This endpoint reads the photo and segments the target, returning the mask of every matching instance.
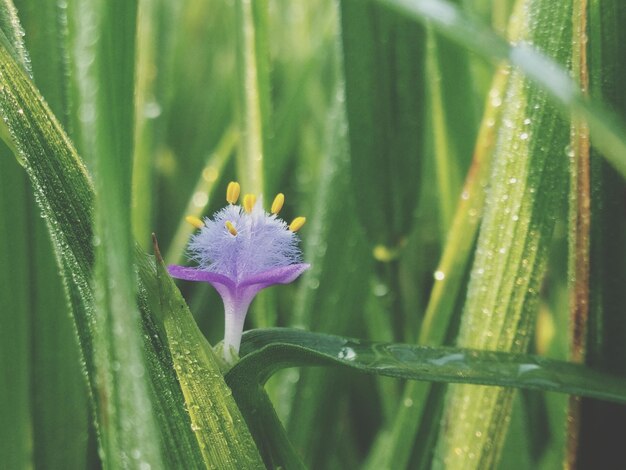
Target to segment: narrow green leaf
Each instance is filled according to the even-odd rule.
[[[425,35],[424,30],[397,14],[374,3],[355,0],[343,0],[341,4],[343,59],[346,87],[346,106],[350,140],[350,158],[352,173],[352,187],[359,200],[356,210],[370,243],[392,250],[397,249],[410,231],[414,209],[417,205],[423,144],[425,96],[424,75],[424,51]]]
[[[545,94],[530,84],[517,70],[513,69],[503,103],[502,122],[494,155],[490,186],[457,343],[464,347],[517,352],[525,350],[531,338],[530,332],[536,318],[537,300],[555,220],[564,201],[567,162],[566,153],[569,141],[569,127],[549,103]],[[472,388],[467,386],[449,387],[443,421],[451,424],[441,427],[434,467],[485,468],[497,463],[507,428],[513,396],[511,389]],[[522,40],[531,41],[562,64],[569,60],[571,36],[571,8],[540,0],[520,3],[516,14]],[[550,27],[556,26],[560,34],[552,34]]]
[[[185,71],[175,69],[176,54],[188,56],[175,50],[173,46],[181,44],[180,36],[183,29],[183,11],[194,9],[186,3],[160,0],[142,0],[138,2],[136,54],[135,91],[135,136],[134,141],[132,187],[132,214],[133,232],[138,242],[145,248],[150,247],[151,241],[150,237],[159,215],[164,208],[159,204],[159,172],[163,157],[171,151],[168,140],[169,132],[181,134],[167,129],[169,115],[173,116],[177,123],[181,121],[179,114],[169,110],[173,82],[178,79],[178,73],[185,78],[184,83],[189,91],[194,92],[198,89],[189,83]],[[182,122],[180,127],[185,128],[187,123]],[[184,142],[188,142],[188,137],[183,137]],[[161,195],[166,200],[168,193]]]
[[[88,438],[89,400],[85,379],[80,368],[80,354],[75,329],[56,260],[48,231],[33,199],[28,212],[32,220],[30,232],[31,251],[36,262],[31,276],[32,304],[32,376],[36,386],[32,388],[33,412],[33,447],[36,467],[54,469],[83,468],[88,466]],[[67,61],[66,12],[56,1],[20,0],[17,5],[25,32],[25,39],[32,62],[32,74],[47,102],[59,118],[68,131],[70,107],[67,94],[68,65]]]
[[[6,238],[1,242],[6,277],[0,284],[7,290],[0,295],[3,305],[0,309],[7,316],[2,316],[0,329],[7,335],[1,342],[5,349],[1,355],[9,362],[0,366],[8,386],[2,399],[2,431],[9,431],[0,437],[0,461],[11,468],[27,468],[38,466],[54,469],[85,467],[86,463],[87,419],[87,406],[84,381],[80,374],[78,349],[55,259],[52,254],[49,239],[30,193],[26,177],[20,168],[2,154],[0,175],[2,191],[1,200],[3,219],[10,223],[0,231]],[[12,3],[5,0],[0,6],[0,26],[14,46],[14,56],[28,72],[32,73],[28,56],[22,41],[24,34]],[[31,49],[38,43],[30,42]],[[5,146],[1,152],[9,153]],[[44,10],[40,17],[46,17]]]
[[[549,391],[585,396],[620,403],[626,403],[626,378],[608,374],[579,365],[532,355],[446,347],[435,348],[398,343],[377,343],[338,336],[286,328],[257,329],[244,332],[241,347],[241,360],[227,373],[226,378],[233,388],[264,384],[270,376],[278,370],[288,367],[318,366],[347,367],[366,373],[414,380],[487,385]]]
[[[96,262],[93,280],[96,297],[94,340],[97,398],[101,406],[97,408],[101,455],[105,465],[116,467],[149,465],[153,468],[164,468],[159,441],[159,434],[152,406],[145,358],[142,348],[140,317],[136,304],[135,277],[131,231],[131,177],[133,148],[135,45],[137,1],[110,1],[94,2],[77,0],[72,7],[70,17],[76,28],[76,37],[86,41],[80,55],[74,54],[75,65],[82,70],[77,103],[82,111],[80,127],[86,157],[93,165],[95,173],[95,246]]]
[[[0,460],[6,468],[33,468],[33,460],[30,395],[31,388],[30,319],[30,248],[28,242],[27,182],[17,165],[8,158],[9,150],[3,145],[0,157],[0,210],[2,214],[0,218],[0,261],[4,267],[0,272],[0,372],[2,379],[0,389]]]
[[[439,204],[438,210],[441,233],[447,234],[451,225],[461,189],[463,176],[466,172],[472,152],[472,145],[476,138],[476,115],[473,104],[472,93],[472,82],[470,74],[468,57],[465,51],[445,38],[435,35],[432,28],[427,28],[426,62],[427,78],[426,83],[433,137],[433,148],[437,179],[437,197]]]
[[[266,40],[267,16],[268,5],[266,0],[254,2],[235,0],[237,24],[237,61],[238,83],[238,101],[241,141],[241,149],[238,160],[238,172],[244,192],[258,194],[264,193],[263,162],[268,156],[268,126],[269,100],[268,53]]]
[[[24,167],[34,188],[36,198],[47,223],[64,278],[71,304],[92,399],[96,399],[93,341],[94,315],[94,296],[90,282],[93,260],[91,223],[93,189],[86,171],[67,137],[36,89],[7,49],[5,37],[0,36],[0,113],[6,126],[5,138],[15,147],[18,159]],[[158,417],[161,443],[170,468],[201,468],[203,464],[198,443],[191,429],[188,415],[184,409],[184,400],[174,372],[162,330],[155,323],[141,285],[138,293],[145,299],[142,303],[144,346],[149,364],[152,398]],[[148,280],[144,274],[141,281]]]
[[[69,94],[70,73],[68,60],[67,12],[59,2],[52,0],[17,0],[16,3],[25,32],[24,40],[29,51],[34,79],[41,92],[68,134],[72,135],[73,122],[70,117],[72,110]]]
[[[569,326],[569,359],[575,362],[583,362],[586,354],[586,339],[589,319],[590,239],[591,224],[590,157],[591,152],[588,126],[583,120],[574,118],[571,123],[570,137],[568,235],[568,277],[570,297],[569,308],[570,317]],[[589,95],[589,74],[587,56],[587,29],[588,13],[586,0],[572,0],[572,17],[571,60],[572,76],[584,95]],[[564,465],[569,468],[576,468],[576,452],[580,427],[580,415],[581,403],[579,397],[571,397],[569,401],[567,423],[567,450]]]
[[[16,61],[21,63],[27,73],[32,75],[29,55],[25,47],[23,39],[24,33],[18,17],[16,8],[11,0],[2,0],[0,3],[0,28],[5,35],[9,43],[12,46],[11,51]]]
[[[624,252],[626,245],[626,226],[624,222],[624,181],[593,149],[591,155],[591,235],[589,301],[589,328],[586,339],[586,364],[592,367],[622,375],[626,374],[626,350],[624,340],[626,336],[623,308],[626,298],[623,281],[626,275],[626,256]],[[623,45],[626,40],[626,31],[622,26],[626,18],[626,4],[618,0],[601,2],[594,0],[588,3],[588,49],[590,93],[593,98],[601,98],[613,104],[615,111],[626,119],[625,85],[626,73],[626,57]],[[579,468],[586,468],[591,466],[608,467],[621,457],[623,449],[623,436],[626,431],[626,407],[583,400],[580,418],[580,439],[577,458]]]

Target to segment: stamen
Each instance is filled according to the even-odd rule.
[[[282,208],[284,203],[285,198],[283,193],[278,193],[275,198],[271,206],[271,213],[274,214],[278,214]]]
[[[244,208],[247,213],[251,213],[256,203],[256,196],[252,194],[246,194],[243,200],[243,204]]]
[[[289,228],[292,232],[296,232],[302,228],[306,221],[306,217],[297,217],[290,223]]]
[[[204,222],[203,224],[202,220],[197,217],[189,215],[185,219],[187,222],[198,229],[200,229],[204,227]]]
[[[227,185],[226,198],[227,202],[231,204],[235,204],[237,201],[239,197],[240,193],[240,187],[239,183],[232,181]]]
[[[236,229],[233,224],[229,221],[225,221],[225,226],[231,235],[236,236],[238,233]]]

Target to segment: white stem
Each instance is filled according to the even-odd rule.
[[[244,323],[245,321],[246,311],[242,312],[232,312],[227,310],[225,316],[225,332],[223,344],[223,352],[225,361],[229,364],[233,364],[237,358],[233,355],[233,351],[238,354],[240,346]]]

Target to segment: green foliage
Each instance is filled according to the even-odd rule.
[[[626,173],[623,2],[588,0],[449,1],[445,0],[316,1],[126,0],[1,0],[0,11],[0,159],[0,468],[100,468],[553,468],[610,464],[620,455],[622,442],[606,428],[625,429],[626,396],[624,373],[624,177]],[[247,326],[264,327],[244,333],[240,362],[228,371],[213,349],[223,336],[222,302],[209,285],[172,282],[158,252],[154,261],[150,236],[156,234],[168,262],[185,263],[185,244],[192,231],[184,216],[204,217],[223,206],[224,189],[230,180],[240,180],[244,193],[263,194],[266,207],[277,191],[287,196],[282,218],[308,217],[301,234],[304,258],[312,267],[297,283],[263,292],[253,303]]]

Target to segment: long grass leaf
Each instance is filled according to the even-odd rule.
[[[622,307],[626,301],[623,280],[626,273],[624,249],[626,245],[626,227],[624,223],[624,182],[614,170],[592,148],[591,159],[591,230],[589,294],[589,320],[586,338],[586,352],[585,363],[592,367],[624,375],[625,354],[624,341],[626,324],[623,320]],[[626,19],[626,3],[615,1],[590,1],[588,5],[588,55],[590,94],[613,104],[615,109],[622,117],[626,117],[626,104],[624,100],[626,65],[623,44],[626,39],[626,32],[621,25]],[[622,443],[620,436],[626,432],[626,408],[619,406],[583,400],[580,419],[580,439],[576,456],[579,469],[592,466],[607,467],[620,458]]]
[[[351,176],[353,188],[361,201],[355,209],[371,243],[393,251],[410,232],[414,210],[417,204],[423,145],[425,97],[424,86],[424,31],[401,16],[376,4],[351,0],[346,0],[341,3],[343,54],[343,67],[345,76],[347,120],[349,125]]]
[[[533,355],[446,347],[435,348],[398,343],[377,343],[339,336],[286,328],[248,330],[242,337],[241,361],[227,373],[227,380],[234,386],[252,386],[251,378],[255,377],[259,384],[264,384],[273,373],[285,367],[310,366],[322,365],[351,368],[364,373],[416,380],[488,385],[552,391],[591,397],[618,403],[626,403],[626,378],[605,373],[580,365]]]
[[[93,398],[96,394],[93,342],[94,315],[94,295],[90,281],[93,259],[91,222],[93,207],[93,187],[85,168],[64,132],[34,86],[8,51],[3,38],[0,44],[0,109],[10,140],[33,185],[38,203],[47,223],[68,289],[85,368],[88,372],[89,388]],[[152,393],[159,420],[160,439],[171,467],[201,468],[203,464],[198,444],[191,430],[188,415],[183,408],[184,400],[176,379],[162,334],[144,305],[143,312],[144,343],[150,364],[148,369],[153,386]]]
[[[523,351],[531,340],[530,329],[535,320],[538,293],[543,275],[555,220],[564,201],[566,158],[569,130],[554,108],[549,105],[546,94],[529,84],[517,70],[513,70],[502,106],[502,123],[494,156],[488,197],[457,342],[458,346],[507,351]],[[503,444],[511,409],[513,395],[511,390],[454,386],[449,388],[443,422],[455,422],[441,427],[435,463],[435,468],[450,467],[482,468],[496,464]],[[571,28],[571,8],[546,2],[520,2],[517,13],[523,39],[532,41],[559,62],[567,63],[570,54]],[[558,25],[559,34],[548,33],[547,24]]]
[[[36,260],[31,277],[32,359],[33,446],[35,466],[53,469],[80,468],[88,466],[88,431],[93,432],[93,424],[88,429],[89,405],[85,378],[80,369],[80,352],[67,298],[64,289],[48,231],[33,199],[28,206],[32,221],[29,235],[32,255]],[[66,16],[65,11],[58,3],[23,0],[17,4],[25,32],[25,39],[32,62],[32,74],[40,90],[66,130],[70,131],[70,104],[68,99],[67,80],[68,76]]]
[[[239,174],[244,192],[264,194],[263,162],[268,150],[268,115],[269,111],[268,54],[266,39],[267,17],[267,0],[255,2],[237,0],[235,4],[237,23],[237,50],[238,96],[241,142],[241,151],[238,158]]]
[[[94,340],[97,398],[102,406],[96,408],[100,427],[100,447],[105,465],[116,467],[149,465],[154,468],[164,468],[159,441],[159,434],[152,406],[146,362],[142,347],[141,322],[136,300],[131,231],[131,177],[133,142],[135,37],[137,5],[134,1],[110,2],[85,2],[77,1],[72,18],[77,26],[77,36],[90,41],[83,49],[83,54],[75,56],[75,62],[84,72],[80,82],[78,101],[82,114],[80,122],[85,154],[95,170],[95,240],[96,263],[93,280],[96,297]]]
[[[422,22],[429,22],[435,30],[468,49],[496,63],[502,60],[507,60],[519,67],[528,78],[545,90],[561,112],[568,117],[571,113],[586,121],[594,144],[622,176],[626,177],[626,125],[605,104],[598,100],[588,101],[574,83],[565,69],[526,43],[522,42],[516,45],[510,45],[501,37],[488,28],[472,19],[458,8],[444,0],[422,0],[415,2],[408,0],[378,0]]]
[[[17,165],[10,161],[8,155],[1,155],[0,162],[0,206],[3,216],[0,220],[0,261],[2,265],[11,269],[2,269],[0,276],[0,372],[2,376],[2,384],[0,388],[0,399],[3,405],[0,409],[0,459],[7,468],[32,468],[33,462],[30,394],[31,388],[30,319],[30,272],[28,235],[27,182]],[[10,154],[9,150],[5,147],[0,151],[4,154]]]

